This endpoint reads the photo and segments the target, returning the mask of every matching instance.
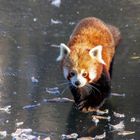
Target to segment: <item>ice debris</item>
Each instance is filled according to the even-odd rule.
[[[32,75],[31,80],[33,83],[38,83],[39,82],[38,79],[37,79],[33,76]]]
[[[61,137],[62,140],[75,139],[77,139],[78,135],[77,133],[71,133],[73,134],[65,135],[67,134],[62,134]]]
[[[123,97],[127,96],[126,95],[125,93],[120,94],[118,93],[111,93],[112,96]]]
[[[42,103],[57,103],[57,102],[61,103],[74,102],[74,100],[67,98],[63,98],[57,97],[59,98],[46,99],[42,99],[44,100],[40,103],[35,104],[31,104],[23,106],[23,109],[27,109],[28,110],[36,108],[40,106],[41,106]]]
[[[33,18],[33,20],[35,23],[38,19],[37,18]]]
[[[18,127],[24,124],[24,122],[17,122],[16,125],[16,127]]]
[[[140,56],[132,56],[131,59],[134,60],[140,59]]]
[[[12,105],[8,105],[4,107],[0,107],[0,111],[1,111],[8,113],[12,113],[10,112],[11,106]]]
[[[51,3],[52,5],[58,7],[59,8],[61,4],[61,0],[52,0]]]
[[[42,101],[47,103],[48,102],[58,102],[63,103],[70,102],[74,102],[74,100],[67,98],[63,98],[57,97],[59,98],[46,99],[45,99]]]
[[[20,128],[18,129],[13,133],[11,135],[13,139],[20,140],[20,139],[23,140],[21,139],[26,140],[27,139],[28,140],[32,140],[36,138],[36,136],[32,135],[32,129],[28,128],[29,129],[22,129]]]
[[[100,140],[106,138],[106,132],[104,132],[104,133],[100,135],[96,135],[95,137],[83,137],[76,139],[79,140]]]
[[[53,44],[52,43],[51,47],[57,48],[61,47],[59,45]]]
[[[46,91],[47,93],[57,95],[55,94],[60,94],[60,92],[58,87],[54,87],[52,88],[46,88]]]
[[[130,121],[133,122],[137,121],[136,120],[136,118],[132,117]]]
[[[122,131],[117,133],[119,134],[117,135],[125,136],[130,135],[135,133],[135,131]]]
[[[0,131],[0,139],[2,139],[6,138],[7,134],[7,131]]]
[[[71,21],[70,23],[69,21],[69,25],[73,25],[77,23]]]
[[[62,24],[62,21],[58,20],[51,19],[51,24]]]
[[[96,140],[100,140],[105,138],[106,136],[106,132],[104,132],[104,133],[100,135],[97,135],[93,138]]]
[[[114,116],[118,118],[124,118],[125,116],[125,114],[121,114],[116,112],[113,112]]]
[[[51,138],[49,137],[47,137],[42,140],[51,140]]]
[[[110,124],[110,126],[113,130],[118,131],[123,131],[125,127],[124,122],[122,120],[121,122],[115,125]]]
[[[41,139],[40,137],[42,136],[34,135],[34,131],[33,133],[32,129],[28,128],[26,129],[22,129],[20,128],[18,129],[13,133],[11,135],[13,139],[14,140],[50,140],[50,137],[48,137]]]
[[[134,117],[133,116],[130,120],[130,122],[135,122],[140,123],[140,119],[138,119]]]
[[[30,109],[38,107],[42,104],[39,103],[37,104],[31,105],[27,105],[22,108],[24,109]]]

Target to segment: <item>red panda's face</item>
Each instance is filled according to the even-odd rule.
[[[72,68],[68,69],[70,68],[64,66],[63,69],[64,77],[70,81],[72,85],[79,88],[82,87],[91,82],[93,82],[97,75],[96,72],[97,71],[92,68],[90,69],[85,70],[87,69],[76,70],[75,68],[70,69]]]
[[[65,45],[63,44],[61,44],[61,48],[59,57],[57,59],[58,61],[62,60],[63,73],[65,78],[68,79],[73,86],[79,88],[83,87],[90,83],[94,82],[99,76],[101,73],[102,65],[105,64],[102,58],[102,53],[101,55],[102,50],[102,46],[98,46],[93,48],[92,49],[87,51],[88,50],[80,49],[76,49],[72,51]]]

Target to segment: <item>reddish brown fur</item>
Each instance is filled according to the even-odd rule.
[[[107,71],[109,71],[111,61],[112,61],[115,51],[115,49],[119,42],[120,38],[120,34],[119,30],[115,27],[114,26],[105,24],[104,22],[98,19],[93,17],[89,17],[82,20],[80,22],[76,27],[73,32],[67,45],[70,48],[71,52],[69,57],[64,59],[63,61],[63,65],[65,65],[69,67],[70,70],[73,67],[75,67],[80,70],[82,68],[88,69],[90,63],[92,63],[91,59],[93,59],[88,54],[91,49],[98,45],[102,45],[103,46],[102,57],[106,64],[105,66]],[[96,63],[92,64],[96,67],[98,73],[97,74],[96,80],[98,80],[100,77],[103,69],[102,64],[94,62]]]

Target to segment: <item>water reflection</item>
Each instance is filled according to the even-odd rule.
[[[79,137],[90,137],[88,136],[95,137],[96,135],[100,135],[104,133],[106,134],[106,139],[112,139],[114,138],[114,134],[115,133],[111,132],[110,125],[108,125],[114,123],[118,123],[120,120],[114,117],[113,114],[113,113],[115,109],[112,105],[111,102],[106,102],[102,108],[101,108],[102,110],[107,109],[109,109],[109,113],[106,115],[104,116],[110,116],[111,118],[111,120],[100,120],[97,126],[93,120],[92,122],[92,115],[97,113],[82,113],[78,111],[73,108],[71,110],[68,117],[68,124],[66,129],[66,133],[70,134],[74,132],[78,133],[79,135]],[[71,119],[72,118],[74,119]]]

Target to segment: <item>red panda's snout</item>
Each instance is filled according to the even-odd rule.
[[[83,77],[80,75],[76,75],[70,78],[70,80],[71,84],[76,87],[79,88],[85,86],[87,83],[87,79]]]
[[[78,88],[85,86],[87,83],[88,82],[86,76],[86,72],[77,73],[76,71],[73,71],[69,72],[68,78],[72,85]]]

